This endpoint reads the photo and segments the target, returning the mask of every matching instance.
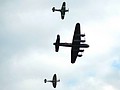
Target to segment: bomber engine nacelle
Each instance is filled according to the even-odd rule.
[[[85,34],[77,34],[74,36],[78,36],[85,37]]]
[[[80,52],[84,52],[84,49],[80,50],[78,51]]]
[[[83,42],[83,43],[87,41],[85,40],[74,40],[74,42]]]
[[[84,49],[80,50],[74,50],[72,51],[80,52],[84,52]]]
[[[76,56],[81,57],[82,57],[82,54]]]
[[[55,44],[54,42],[55,47],[55,51],[58,52],[59,50],[60,39],[60,35],[57,35],[57,38]]]
[[[85,34],[81,34],[81,37],[85,37]]]
[[[84,42],[83,43],[87,41],[85,40],[80,40],[80,42]]]

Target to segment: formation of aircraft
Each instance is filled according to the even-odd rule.
[[[57,82],[60,82],[60,80],[57,80],[57,75],[55,73],[53,76],[53,79],[51,80],[44,79],[44,83],[49,82],[51,82],[54,88],[56,88]]]
[[[57,37],[56,42],[52,44],[55,45],[55,51],[58,52],[59,50],[59,46],[67,47],[71,47],[71,62],[72,64],[76,62],[77,57],[82,57],[82,53],[84,52],[84,48],[88,48],[90,46],[87,44],[85,44],[86,40],[84,39],[83,41],[82,37],[85,37],[85,34],[81,34],[81,32],[80,23],[77,23],[75,27],[74,33],[72,41],[72,43],[61,43],[60,40],[60,36],[58,33]],[[67,3],[63,2],[61,9],[55,9],[55,7],[52,8],[53,13],[54,12],[57,11],[61,12],[61,19],[63,20],[65,16],[65,12],[68,12],[70,10],[66,10],[66,4]],[[57,82],[60,82],[60,80],[57,80],[57,76],[58,75],[54,74],[52,80],[50,80],[44,79],[44,83],[51,82],[54,88],[56,88],[57,84]],[[80,51],[81,54],[79,54]]]
[[[55,9],[55,7],[52,8],[53,13],[54,12],[57,11],[61,12],[61,19],[64,19],[65,15],[65,12],[68,12],[70,10],[66,10],[66,2],[63,2],[61,9]]]
[[[78,54],[80,51],[81,53],[84,52],[84,49],[80,49],[83,48],[87,48],[90,46],[88,44],[84,44],[85,42],[85,40],[81,40],[81,37],[85,37],[85,34],[81,34],[80,25],[80,23],[77,23],[75,29],[73,37],[72,43],[60,43],[60,35],[57,35],[57,38],[55,43],[52,44],[55,45],[55,51],[58,52],[59,50],[59,46],[70,47],[71,47],[71,63],[75,63],[77,56],[80,57],[82,57],[82,54]]]

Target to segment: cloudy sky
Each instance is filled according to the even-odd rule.
[[[44,84],[44,78],[51,79],[54,73],[56,73],[58,77],[61,81],[57,86],[56,90],[119,90],[120,88],[120,38],[120,5],[120,0],[66,0],[67,6],[70,11],[66,15],[64,20],[61,20],[59,12],[53,13],[51,9],[54,5],[57,8],[61,8],[63,0],[56,0],[58,1],[52,0],[0,0],[0,90],[55,90],[50,83]],[[72,42],[72,38],[75,26],[78,21],[81,25],[82,33],[86,33],[86,43],[90,45],[90,48],[86,49],[81,58],[78,57],[75,64],[70,64],[70,53],[71,49],[69,48],[60,47],[58,54],[54,50],[53,42],[55,42],[57,33],[61,35],[61,42]]]

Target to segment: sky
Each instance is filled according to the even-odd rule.
[[[69,12],[65,14],[65,19],[61,21],[60,13],[58,12],[52,13],[52,7],[61,8],[63,0],[56,0],[58,1],[52,0],[0,0],[0,90],[55,90],[50,83],[44,84],[44,79],[52,79],[53,74],[57,74],[58,78],[60,81],[57,85],[56,90],[119,90],[120,88],[120,39],[119,41],[120,35],[120,9],[119,11],[120,5],[120,1],[118,0],[73,0],[65,0],[67,6],[67,10],[69,7]],[[57,34],[61,34],[60,35],[61,42],[66,42],[71,43],[76,23],[80,23],[81,27],[81,32],[86,34],[86,43],[91,46],[85,50],[81,58],[78,57],[75,64],[70,64],[70,55],[71,49],[69,48],[60,47],[60,49],[58,53],[55,52],[53,44],[55,42]]]

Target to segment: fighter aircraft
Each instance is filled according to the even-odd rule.
[[[62,12],[61,13],[61,18],[63,21],[65,14],[65,12],[68,12],[70,10],[66,10],[66,4],[67,3],[63,2],[61,9],[55,9],[55,7],[52,8],[52,10],[53,12],[58,11]]]
[[[80,57],[82,57],[82,52],[84,52],[84,49],[80,49],[83,48],[88,48],[89,46],[89,45],[84,43],[87,42],[85,40],[81,40],[81,37],[85,37],[85,34],[81,34],[80,25],[80,23],[77,23],[75,27],[75,29],[73,37],[72,43],[60,43],[60,35],[57,35],[57,38],[55,43],[52,44],[55,45],[55,51],[58,52],[59,50],[59,46],[70,47],[71,47],[71,62],[72,64],[75,63],[77,56]],[[80,52],[81,52],[81,54],[77,54]]]
[[[60,80],[57,80],[57,75],[55,73],[53,76],[53,79],[51,80],[44,79],[44,83],[49,82],[51,82],[54,88],[56,88],[57,82],[60,82]]]

